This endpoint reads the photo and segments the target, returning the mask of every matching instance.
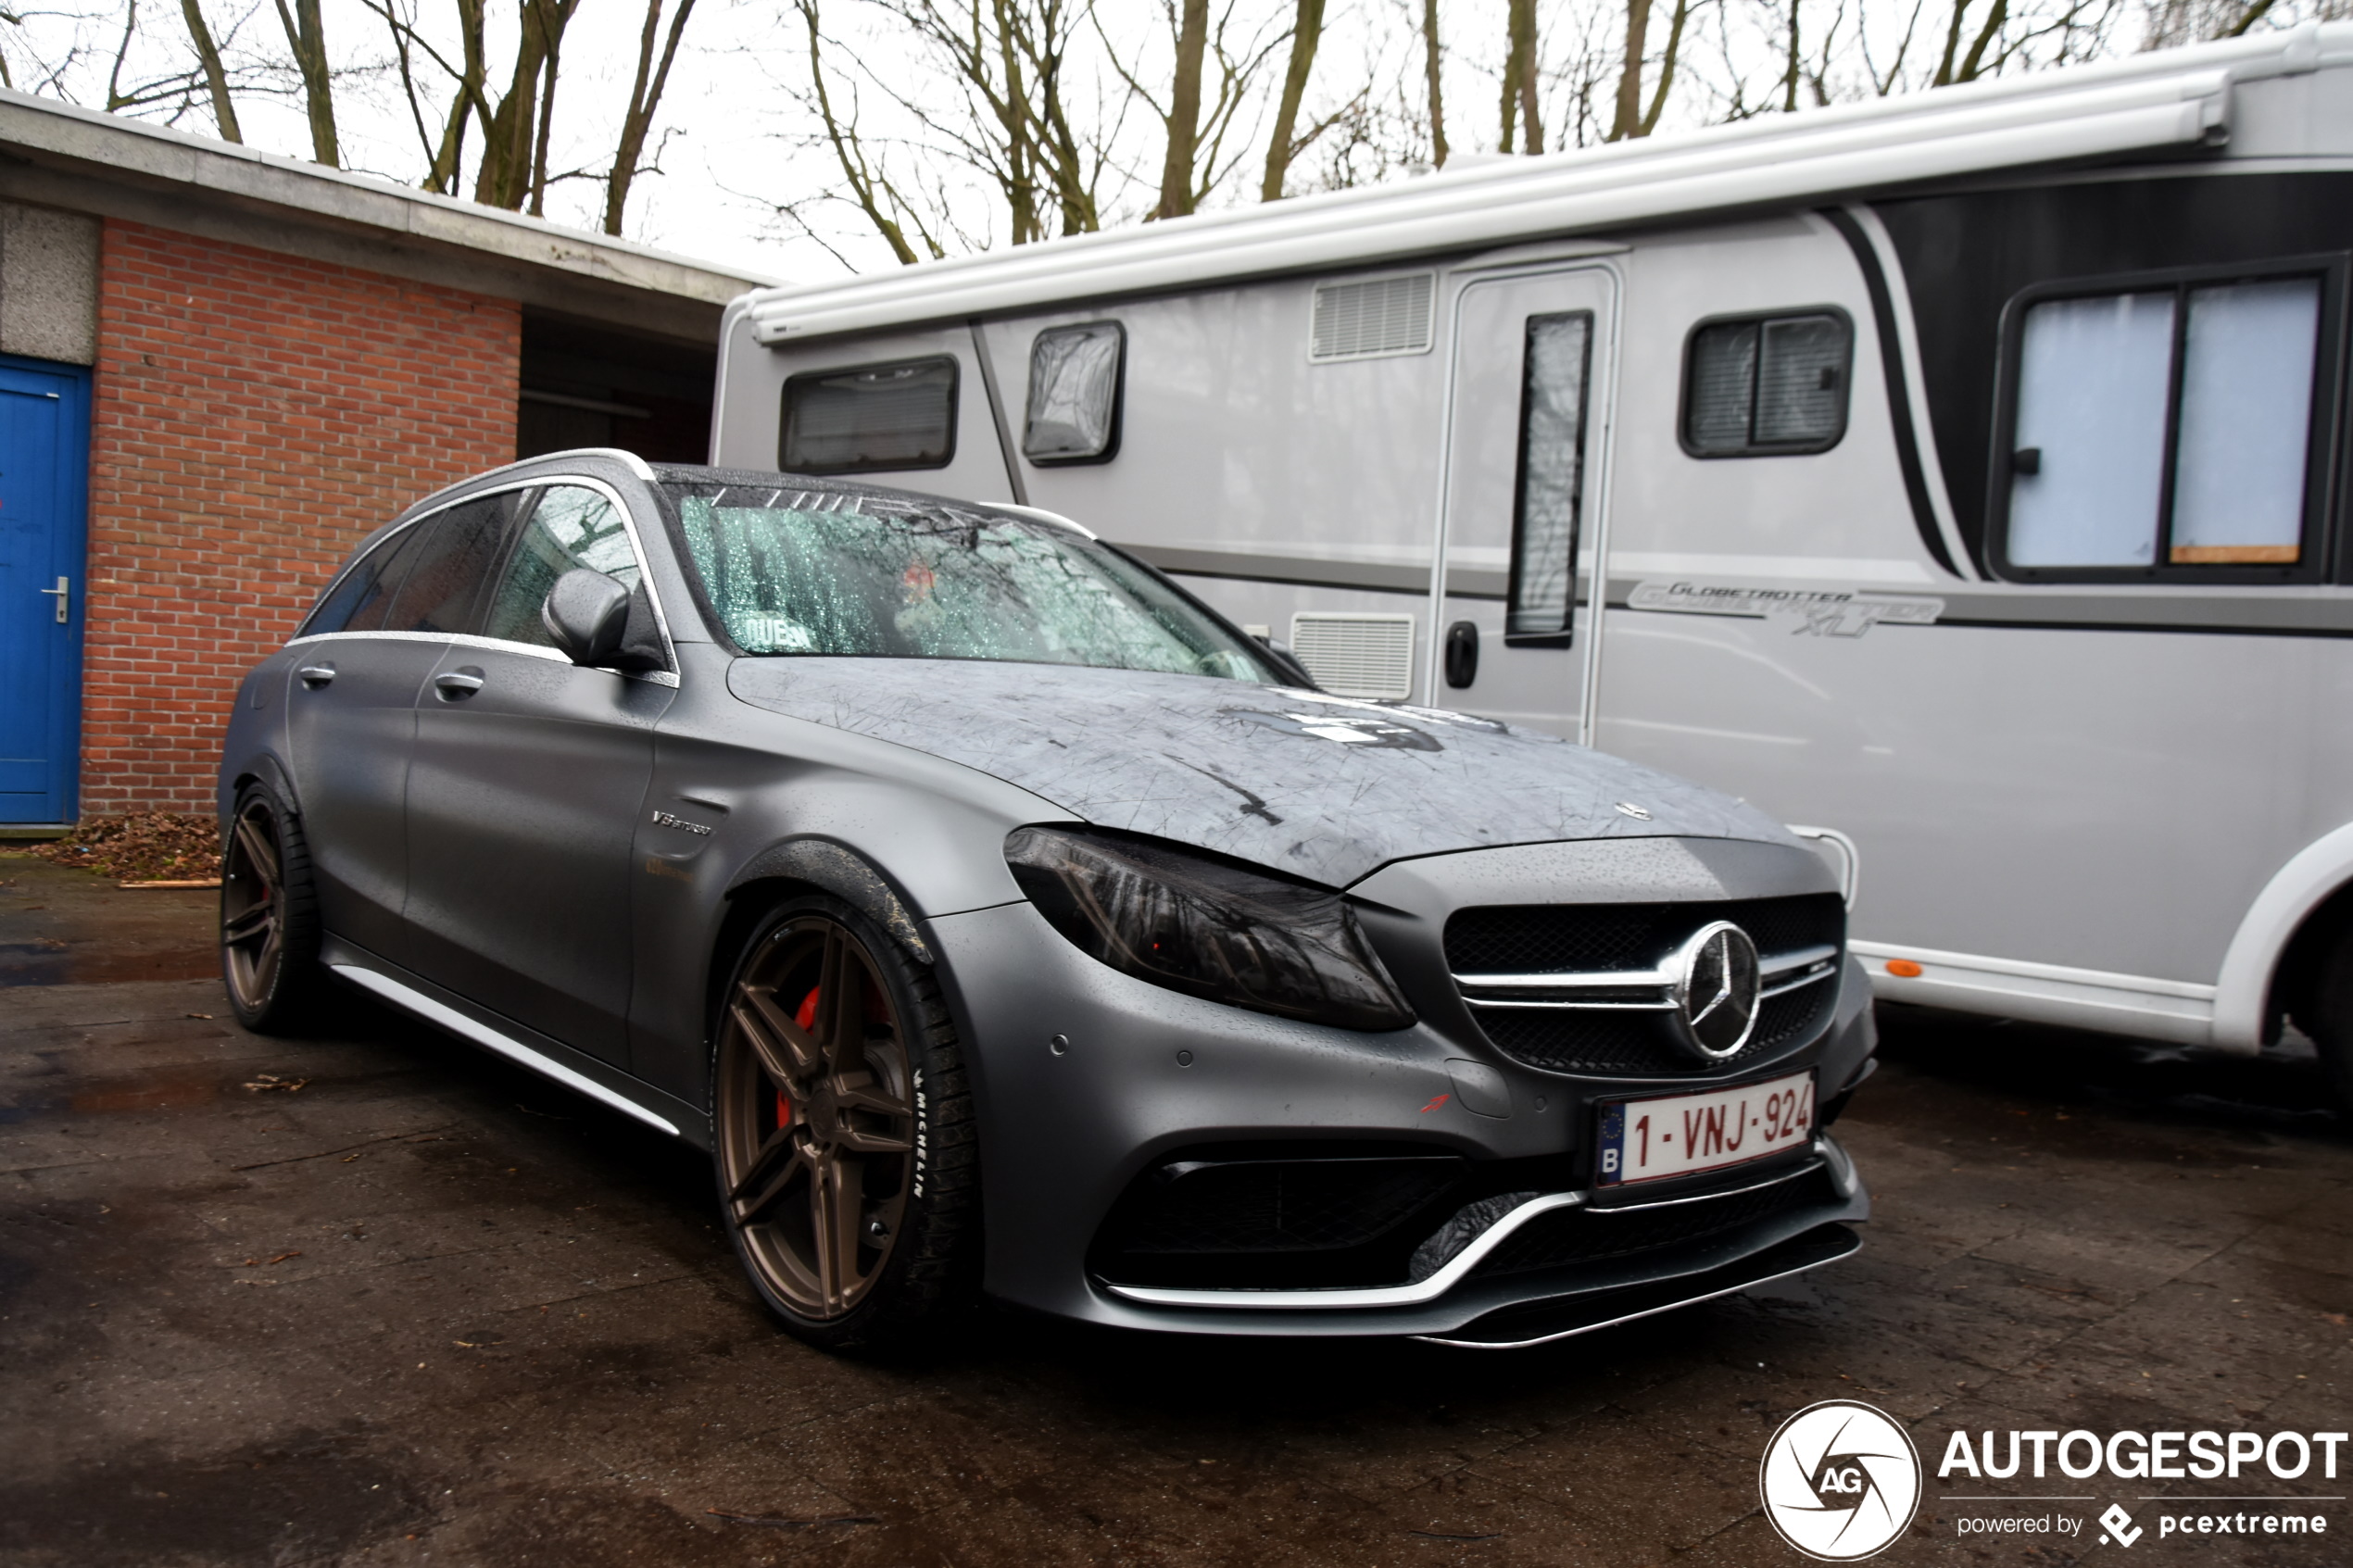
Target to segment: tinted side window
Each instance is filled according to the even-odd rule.
[[[787,380],[783,400],[779,466],[789,471],[813,475],[941,468],[953,459],[958,366],[952,357],[938,358],[797,375]]]
[[[1843,311],[1824,310],[1706,321],[1693,330],[1686,352],[1680,439],[1690,456],[1704,458],[1800,455],[1823,452],[1837,445],[1845,431],[1852,327]]]
[[[414,542],[418,529],[413,525],[383,540],[338,581],[304,623],[297,635],[320,634],[378,627],[386,604],[401,581],[402,551]]]
[[[1519,468],[1506,636],[1562,636],[1570,631],[1581,500],[1592,312],[1579,311],[1530,317],[1527,321],[1521,409]]]
[[[610,575],[635,590],[639,587],[639,567],[622,516],[605,495],[582,486],[559,484],[543,491],[517,538],[484,617],[484,635],[550,647],[554,645],[540,617],[549,589],[565,571],[584,568]]]
[[[417,526],[421,536],[408,572],[385,613],[383,630],[466,634],[475,630],[484,589],[488,585],[512,510],[514,495],[508,494],[459,504],[442,510]]]

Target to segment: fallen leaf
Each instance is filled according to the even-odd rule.
[[[182,1015],[185,1019],[210,1021],[215,1017],[208,1013],[190,1012]]]

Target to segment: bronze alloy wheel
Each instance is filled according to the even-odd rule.
[[[255,791],[240,800],[222,856],[220,939],[225,980],[239,1011],[248,1014],[263,1011],[278,991],[285,953],[284,880],[273,808],[266,797]]]
[[[915,1180],[920,1107],[908,1038],[875,957],[850,928],[813,911],[785,920],[758,943],[738,972],[721,1023],[715,1129],[723,1198],[747,1262],[771,1294],[797,1318],[821,1323],[850,1314],[875,1290],[899,1245]]]

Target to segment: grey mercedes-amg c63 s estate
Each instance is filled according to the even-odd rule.
[[[221,769],[223,964],[239,1019],[266,1031],[317,1019],[336,978],[712,1152],[724,1220],[758,1291],[794,1333],[837,1348],[907,1340],[976,1294],[1094,1323],[1206,1334],[1400,1335],[1497,1348],[1557,1337],[1813,1267],[1852,1252],[1869,1199],[1828,1125],[1871,1063],[1868,985],[1843,949],[1843,905],[1829,866],[1781,827],[1739,802],[1552,737],[1464,715],[1337,698],[1148,568],[1059,518],[804,477],[645,464],[621,452],[575,452],[519,463],[434,495],[362,544],[290,642],[244,680]]]

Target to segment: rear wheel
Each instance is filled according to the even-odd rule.
[[[969,1302],[977,1273],[977,1189],[970,1101],[955,1033],[933,977],[863,918],[835,899],[797,900],[774,913],[747,945],[729,985],[715,1047],[712,1129],[723,1213],[746,1270],[766,1302],[796,1335],[831,1349],[885,1348],[912,1340]]]
[[[2353,925],[2347,925],[2328,939],[2311,972],[2310,981],[2295,1010],[2295,1021],[2313,1038],[2341,1105],[2353,1110]]]
[[[239,795],[224,838],[220,901],[220,943],[224,983],[237,1021],[248,1029],[264,1034],[296,1033],[311,1022],[325,976],[319,961],[320,926],[307,845],[298,822],[267,785],[255,784]]]

